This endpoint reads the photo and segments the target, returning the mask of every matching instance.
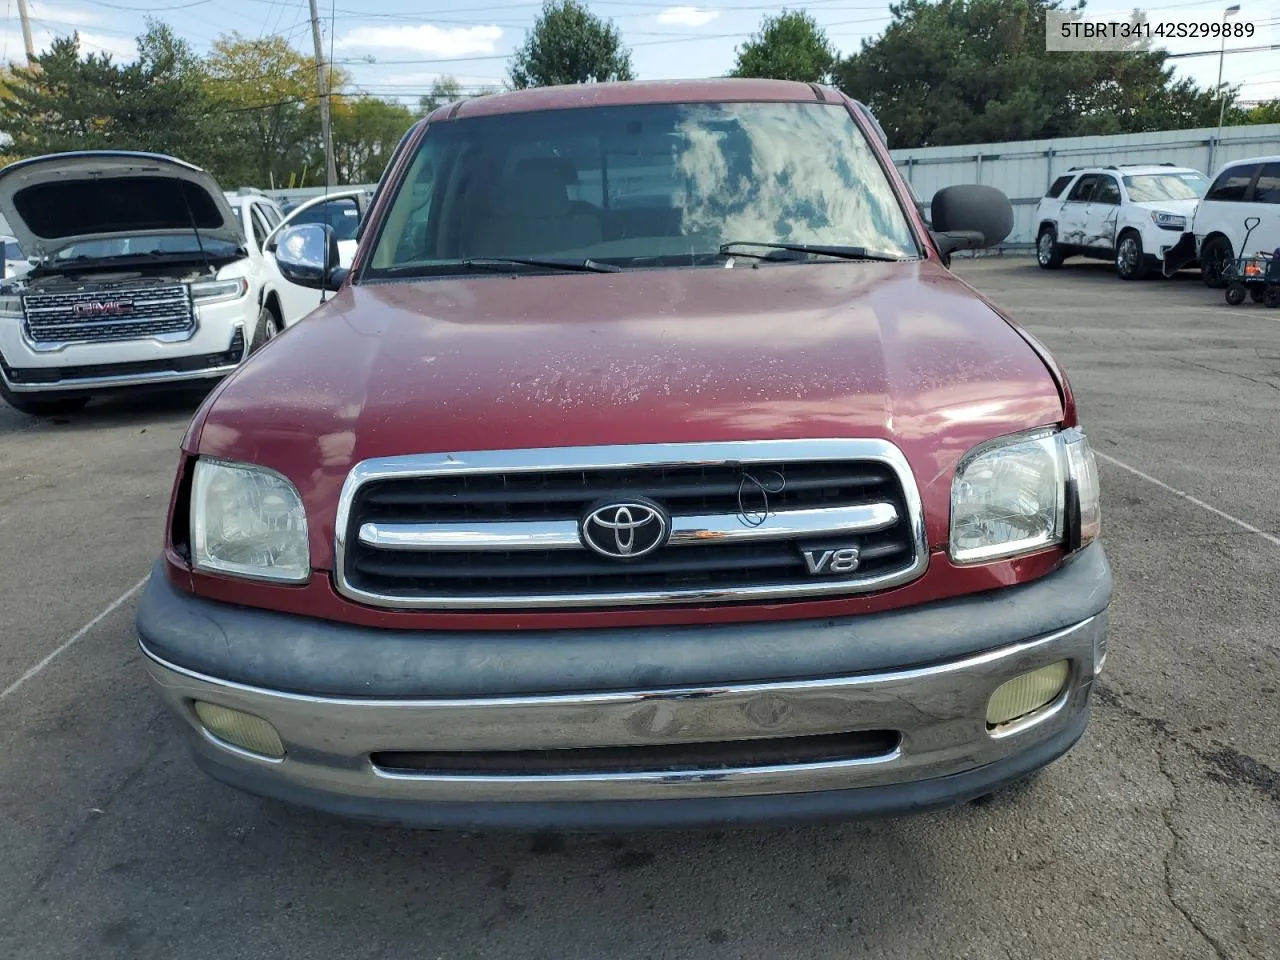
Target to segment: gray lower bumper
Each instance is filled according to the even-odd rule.
[[[847,620],[700,628],[690,636],[660,628],[579,632],[568,650],[545,633],[445,635],[362,630],[324,624],[324,643],[304,644],[286,629],[311,630],[309,621],[217,605],[180,596],[153,578],[138,615],[139,631],[154,685],[185,725],[199,762],[210,774],[243,789],[347,815],[444,826],[549,827],[705,823],[781,817],[880,815],[957,802],[1022,776],[1066,751],[1084,730],[1093,678],[1104,652],[1111,574],[1097,545],[1040,582],[974,598]],[[377,756],[389,752],[505,753],[717,743],[841,734],[853,730],[897,730],[898,744],[873,755],[709,769],[671,767],[523,773],[514,770],[407,770],[380,766]],[[1025,721],[993,733],[986,728],[986,703],[998,685],[1031,669],[1064,660],[1071,664],[1067,683],[1058,698]],[[238,751],[206,732],[191,707],[199,699],[267,718],[287,746],[284,760],[272,761]],[[672,681],[621,682],[651,669],[657,647],[699,642],[701,654],[666,661]],[[204,633],[192,639],[204,655],[202,664],[176,659],[174,631],[186,625]],[[510,643],[540,668],[520,675],[506,662],[495,675],[493,655]],[[358,659],[335,673],[337,645],[344,634]],[[444,652],[457,654],[434,678],[419,671]],[[811,662],[812,647],[829,648],[836,641],[819,670]],[[607,661],[586,656],[591,645],[606,645]],[[928,647],[944,655],[923,662],[915,655]],[[267,685],[260,679],[275,673],[290,682]],[[389,674],[409,681],[393,694]],[[559,673],[560,685],[549,690],[543,677]],[[779,642],[791,653],[780,670]],[[251,623],[257,626],[252,642],[241,637]],[[189,605],[188,618],[165,616]],[[345,690],[329,690],[346,672]],[[267,651],[293,659],[274,663]]]

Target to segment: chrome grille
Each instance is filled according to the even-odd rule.
[[[194,330],[194,313],[189,290],[185,284],[167,284],[159,286],[103,289],[65,293],[30,294],[23,297],[25,331],[32,343],[95,342],[161,337],[182,340]]]
[[[518,450],[368,460],[355,467],[343,488],[337,521],[336,578],[339,591],[354,600],[383,607],[417,609],[605,608],[640,604],[742,602],[854,594],[899,585],[921,574],[927,561],[919,497],[906,458],[890,443],[873,440],[815,440]],[[583,519],[599,505],[636,498],[658,505],[669,515],[669,540],[646,556],[613,558],[587,548],[580,533]],[[812,574],[804,555],[851,548],[859,553],[855,570]]]

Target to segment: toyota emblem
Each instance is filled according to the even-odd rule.
[[[580,535],[584,544],[599,555],[612,559],[632,559],[645,556],[665,545],[669,538],[671,525],[666,511],[656,502],[641,498],[630,500],[609,502],[590,510],[580,523]]]

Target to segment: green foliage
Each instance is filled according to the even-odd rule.
[[[629,80],[634,78],[629,51],[622,45],[620,33],[612,23],[596,16],[577,0],[547,0],[522,46],[513,54],[509,70],[511,86],[516,89],[541,86]]]
[[[77,35],[55,40],[48,49],[37,56],[32,67],[12,67],[5,84],[7,96],[0,98],[0,131],[12,140],[6,152],[15,157],[84,149],[130,149],[176,154],[198,163],[210,160],[209,142],[199,134],[209,105],[202,83],[201,64],[184,41],[178,39],[166,25],[152,23],[138,40],[139,56],[132,64],[117,65],[109,54],[81,54]]]
[[[334,156],[339,180],[348,183],[371,183],[379,180],[392,153],[406,131],[417,118],[412,110],[402,105],[370,96],[336,99],[332,105],[331,122]],[[316,162],[323,162],[323,157],[317,153]]]
[[[736,64],[730,76],[780,79],[814,83],[830,82],[832,69],[839,57],[824,31],[812,17],[803,11],[788,11],[784,9],[779,15],[764,17],[759,32],[737,50]]]
[[[1214,92],[1201,90],[1188,80],[1174,81],[1165,52],[1140,49],[1129,52],[1046,52],[1046,11],[1061,8],[1056,0],[907,0],[889,7],[895,21],[876,40],[863,42],[861,50],[835,67],[836,82],[846,93],[870,105],[895,148],[1136,132],[1215,125],[1219,102]]]
[[[439,107],[457,100],[463,96],[461,86],[454,76],[445,75],[436,79],[433,83],[430,93],[419,98],[419,116],[426,116]]]
[[[316,170],[314,159],[321,146],[315,60],[296,51],[281,37],[249,39],[235,33],[218,38],[206,60],[207,90],[214,107],[207,130],[222,147],[215,170],[225,187],[281,185],[308,168]],[[323,181],[323,162],[316,175]]]
[[[1267,124],[1280,124],[1280,98],[1258,104],[1248,109],[1229,109],[1226,123],[1234,125]]]

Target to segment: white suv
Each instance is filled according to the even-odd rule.
[[[1194,251],[1201,264],[1202,276],[1206,284],[1212,287],[1224,286],[1223,267],[1237,257],[1250,256],[1260,252],[1271,253],[1280,248],[1280,156],[1237,160],[1222,168],[1197,210],[1189,231],[1194,235]]]
[[[320,305],[320,293],[284,280],[270,251],[273,237],[290,221],[264,196],[237,197],[234,207],[210,174],[175,158],[131,152],[94,151],[46,156],[17,162],[0,170],[0,210],[20,244],[37,265],[23,277],[6,281],[0,292],[0,396],[17,409],[37,416],[69,412],[83,406],[92,395],[120,389],[216,380],[236,368],[249,353]],[[354,202],[337,192],[318,202]]]
[[[1039,265],[1046,269],[1058,268],[1065,257],[1074,256],[1111,260],[1122,280],[1139,280],[1158,267],[1168,250],[1175,245],[1191,221],[1200,200],[1209,187],[1209,180],[1198,170],[1166,164],[1075,168],[1055,181],[1036,209],[1036,252]]]

